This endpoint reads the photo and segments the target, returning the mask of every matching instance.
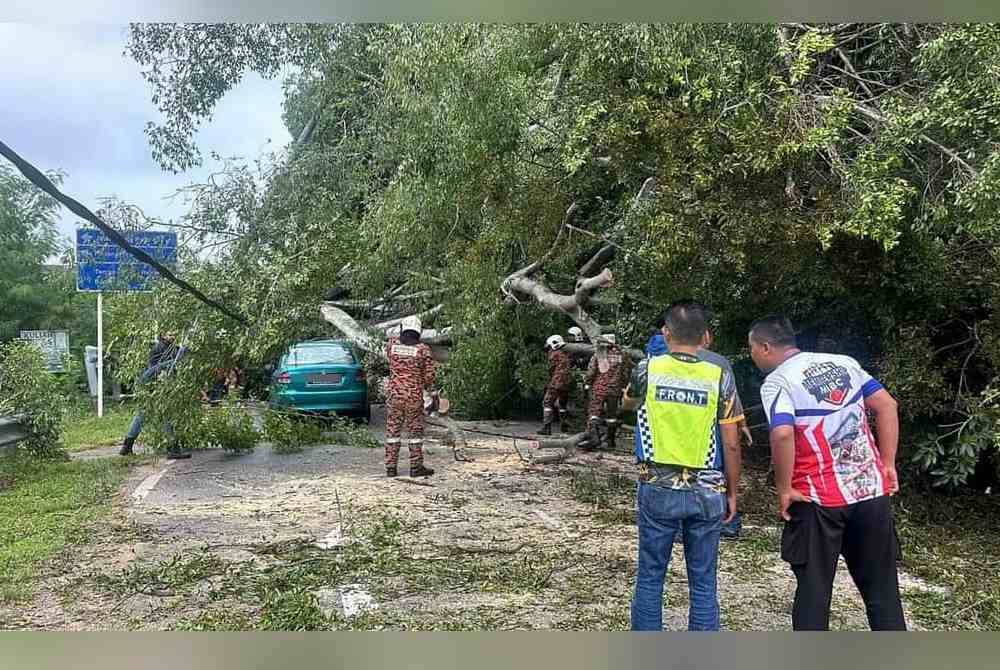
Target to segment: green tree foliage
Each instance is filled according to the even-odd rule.
[[[901,400],[906,450],[943,483],[966,481],[979,457],[997,450],[985,417],[1000,362],[998,182],[1000,27],[991,25],[850,24],[828,25],[310,25],[220,26],[133,25],[127,51],[142,67],[165,118],[149,132],[156,157],[169,169],[197,161],[192,132],[223,94],[248,70],[270,77],[287,67],[285,120],[297,142],[284,154],[229,167],[224,176],[194,189],[190,224],[202,230],[201,244],[218,244],[211,262],[191,263],[189,272],[217,296],[255,318],[253,327],[226,335],[224,349],[262,360],[312,328],[317,302],[334,285],[360,301],[374,301],[405,282],[409,292],[436,292],[415,307],[444,303],[439,319],[454,326],[456,343],[444,376],[461,409],[477,413],[504,412],[512,398],[538,393],[542,339],[570,324],[533,304],[509,304],[497,290],[506,276],[548,252],[570,202],[580,205],[573,229],[543,268],[543,279],[553,290],[571,293],[577,270],[605,239],[616,243],[614,290],[605,292],[594,316],[640,346],[657,311],[672,299],[692,294],[714,307],[718,349],[745,356],[745,331],[754,316],[785,311],[813,341],[818,337],[875,369]],[[199,313],[205,333],[233,327],[165,288],[164,299],[130,298],[134,315],[186,325]],[[655,176],[656,196],[626,216],[641,183]]]
[[[239,405],[235,398],[229,397],[220,405],[204,412],[201,428],[206,443],[210,446],[218,447],[236,454],[243,453],[254,450],[259,439],[253,420],[246,408]]]
[[[96,329],[95,296],[76,292],[76,271],[72,264],[72,252],[60,243],[55,225],[55,216],[59,205],[5,165],[0,165],[0,343],[17,337],[21,330],[66,330],[69,336],[71,356],[76,370],[66,377],[74,383],[83,381],[82,360],[84,345],[96,343]],[[61,175],[51,173],[48,177],[58,184]]]
[[[60,441],[62,420],[66,409],[66,402],[55,377],[47,372],[43,356],[33,345],[16,340],[0,346],[0,415],[26,415],[29,428],[29,437],[18,446],[33,456],[65,458],[65,453]]]
[[[0,165],[0,342],[16,338],[22,328],[34,329],[47,321],[54,294],[59,292],[58,279],[46,270],[45,262],[58,251],[54,214],[58,206],[55,201],[40,192],[29,182],[17,175],[7,165]]]

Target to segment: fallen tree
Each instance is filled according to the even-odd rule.
[[[382,362],[387,363],[385,355],[385,342],[388,334],[402,322],[401,318],[364,326],[342,309],[330,303],[325,303],[320,307],[320,312],[324,319],[339,330],[350,340],[368,354],[376,357]],[[429,421],[433,425],[440,425],[446,429],[456,462],[472,460],[463,454],[467,444],[461,428],[446,413],[436,414],[437,421]],[[420,338],[428,343],[436,360],[442,361],[447,359],[447,346],[441,343],[447,341],[450,336],[447,332],[441,332],[434,330],[425,330]],[[440,305],[422,314],[423,318],[435,316],[440,310]]]

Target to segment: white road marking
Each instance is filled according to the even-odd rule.
[[[133,493],[133,498],[136,503],[141,503],[145,498],[153,489],[167,471],[174,463],[169,463],[157,472],[150,475],[142,481]]]

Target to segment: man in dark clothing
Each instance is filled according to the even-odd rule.
[[[166,333],[159,336],[157,341],[151,349],[146,368],[135,383],[137,387],[154,380],[163,372],[170,373],[176,364],[187,352],[187,347],[176,348],[174,333]],[[121,456],[132,455],[135,441],[142,430],[143,413],[140,409],[133,418],[119,452]],[[171,439],[171,444],[167,455],[167,459],[179,459],[190,458],[190,454],[181,452],[174,439],[173,426],[168,422],[164,422],[164,431]]]

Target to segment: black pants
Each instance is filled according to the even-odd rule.
[[[789,508],[791,520],[785,523],[781,543],[781,557],[791,565],[797,581],[792,617],[794,630],[828,630],[832,591],[839,555],[843,555],[850,573],[863,598],[871,630],[906,630],[898,586],[897,562],[900,557],[899,545],[892,517],[889,496],[881,497],[843,507],[827,508],[811,503],[793,503]]]

